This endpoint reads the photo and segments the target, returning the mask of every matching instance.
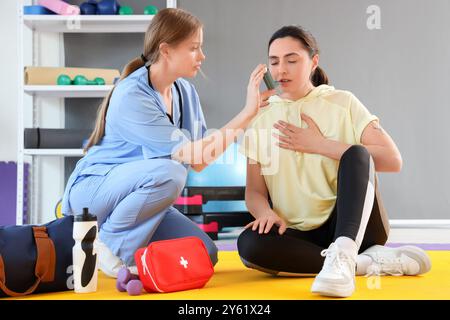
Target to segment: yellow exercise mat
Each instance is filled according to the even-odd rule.
[[[248,269],[243,266],[236,251],[229,252],[219,252],[219,261],[215,268],[215,274],[205,287],[200,289],[165,294],[155,293],[144,293],[139,296],[130,296],[126,293],[118,292],[115,287],[115,279],[108,278],[100,272],[99,278],[98,291],[94,293],[84,294],[76,294],[72,292],[41,294],[31,295],[25,298],[17,299],[61,299],[68,300],[77,299],[98,300],[113,299],[174,300],[244,300],[248,299],[263,300],[295,300],[328,299],[311,293],[310,288],[313,281],[313,277],[303,278],[276,277],[254,270]],[[450,299],[450,251],[428,251],[432,261],[432,271],[422,276],[406,276],[396,277],[392,276],[374,277],[357,277],[356,282],[357,288],[355,294],[350,299]]]
[[[77,75],[81,75],[85,76],[88,80],[92,80],[97,77],[101,77],[105,80],[105,84],[109,85],[113,84],[116,77],[120,77],[120,72],[116,69],[104,69],[88,68],[66,67],[42,67],[26,66],[24,72],[24,80],[26,85],[57,85],[57,78],[62,74],[66,74],[72,79]]]

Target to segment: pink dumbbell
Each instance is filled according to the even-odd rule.
[[[116,287],[118,291],[123,292],[128,292],[128,294],[133,296],[138,295],[142,293],[143,286],[141,281],[140,281],[138,276],[131,273],[129,269],[125,267],[123,267],[123,268],[119,270],[116,282]]]
[[[38,4],[45,7],[50,10],[60,15],[78,15],[80,14],[80,10],[79,6],[71,5],[61,0],[39,0]]]

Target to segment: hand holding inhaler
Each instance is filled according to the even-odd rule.
[[[276,94],[280,94],[279,89],[279,83],[273,79],[271,75],[269,70],[267,70],[264,74],[263,80],[268,90],[261,93],[261,103],[260,107],[264,107],[268,105],[269,104],[268,99],[272,96]]]

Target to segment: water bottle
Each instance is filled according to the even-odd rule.
[[[97,221],[97,217],[89,213],[88,208],[83,208],[83,214],[74,216],[73,236],[75,243],[73,250],[74,289],[76,293],[84,293],[95,292],[97,289],[97,278],[98,274],[97,265],[97,252],[95,245],[95,241],[97,237],[98,230]]]

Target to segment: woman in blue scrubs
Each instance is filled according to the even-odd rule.
[[[199,172],[222,154],[226,148],[247,126],[257,113],[262,101],[266,100],[273,92],[259,93],[259,86],[267,67],[259,64],[250,76],[245,107],[224,127],[205,137],[206,126],[198,95],[192,84],[182,78],[195,77],[205,57],[202,51],[203,34],[201,22],[189,13],[180,9],[163,9],[154,17],[145,34],[143,54],[126,65],[119,81],[100,106],[95,128],[86,147],[87,153],[77,164],[69,179],[64,193],[62,211],[66,215],[80,214],[85,206],[97,216],[99,225],[99,268],[108,275],[114,277],[123,265],[134,266],[134,252],[153,241],[188,236],[197,236],[203,240],[213,263],[217,263],[217,249],[213,241],[190,220],[172,206],[184,186],[189,166]]]

